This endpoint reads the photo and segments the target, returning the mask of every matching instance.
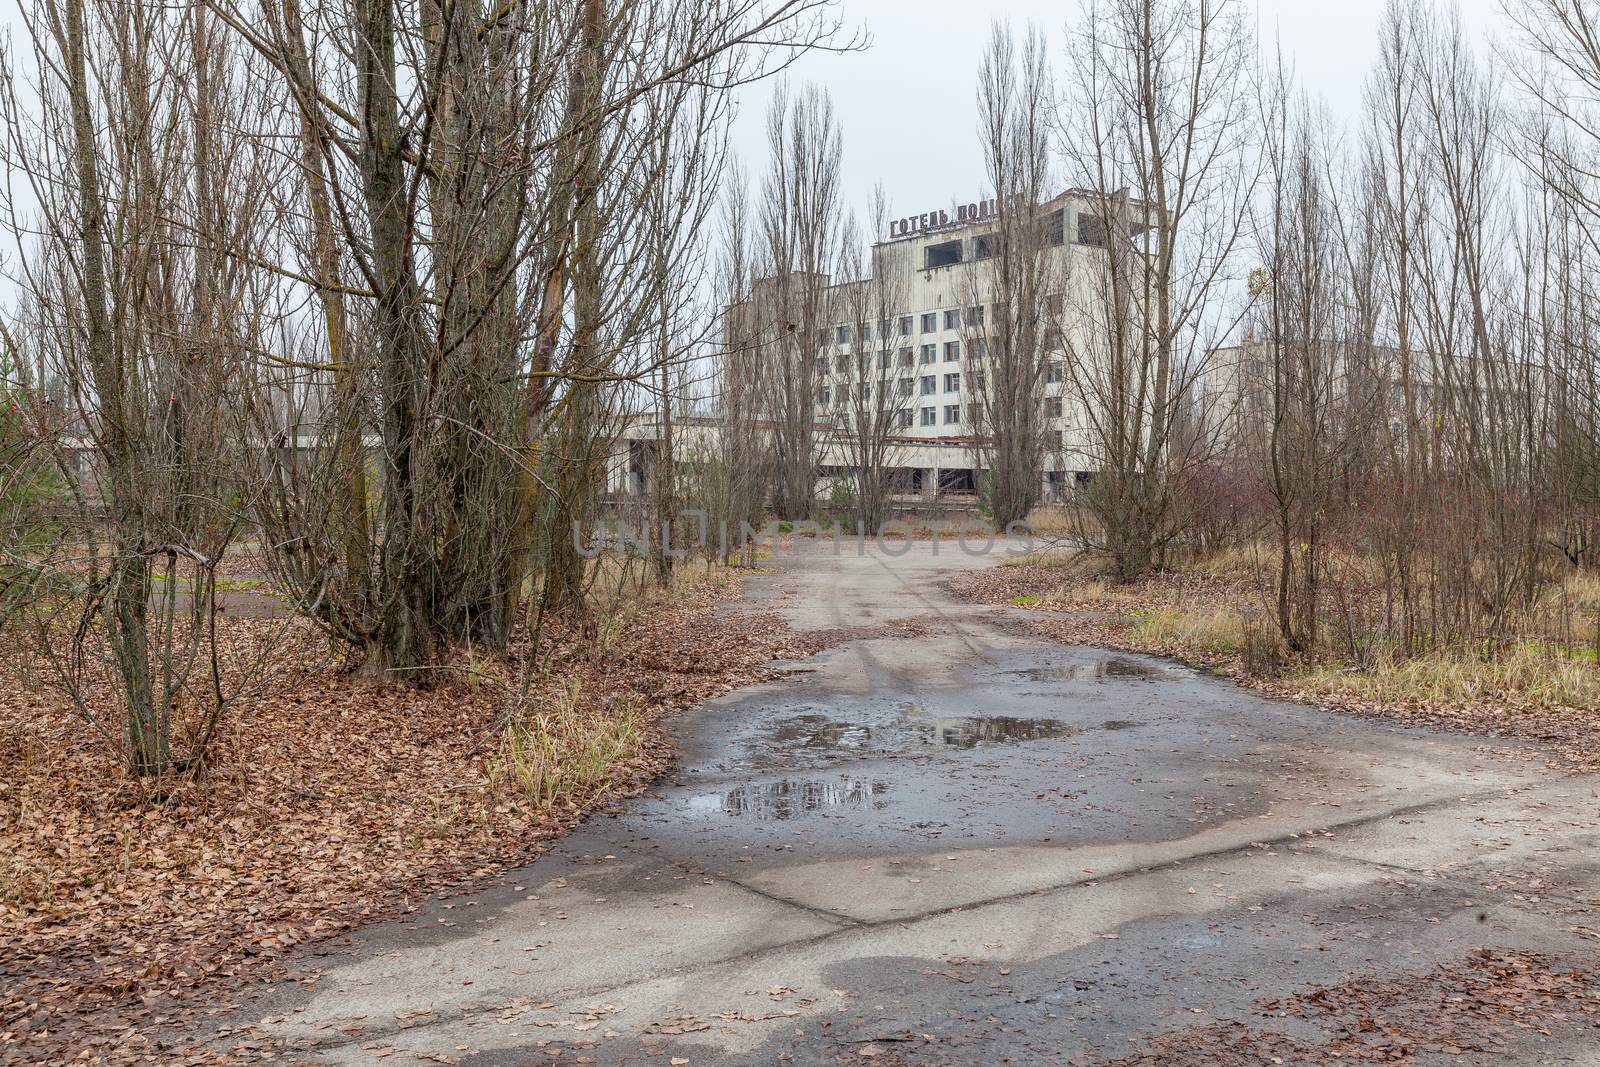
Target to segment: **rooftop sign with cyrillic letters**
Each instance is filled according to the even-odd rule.
[[[891,221],[889,237],[893,238],[904,237],[945,227],[953,224],[964,224],[982,221],[997,215],[997,199],[988,199],[964,205],[957,205],[955,219],[951,218],[949,211],[943,209]]]

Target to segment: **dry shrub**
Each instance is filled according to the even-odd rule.
[[[1242,639],[1240,646],[1243,673],[1249,677],[1272,679],[1281,676],[1288,669],[1291,658],[1289,650],[1276,623],[1259,613],[1244,616],[1241,620]]]
[[[495,790],[514,792],[541,810],[584,805],[606,792],[617,780],[620,772],[643,756],[645,743],[634,705],[585,710],[581,706],[581,683],[575,678],[567,690],[551,707],[532,712],[507,726],[498,752],[488,767],[487,777]]]

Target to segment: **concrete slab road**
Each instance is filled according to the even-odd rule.
[[[937,583],[954,569],[997,563],[920,543],[901,556],[813,550],[778,559],[778,573],[749,580],[749,599],[805,630],[860,626],[862,636],[798,664],[786,677],[708,702],[677,724],[678,766],[653,796],[591,822],[503,887],[366,930],[328,959],[315,991],[287,985],[240,1019],[316,1062],[790,1064],[1191,1063],[1600,1063],[1595,994],[1598,778],[1562,775],[1519,746],[1379,724],[1268,699],[1170,663],[1021,637],[1000,611],[956,602]],[[885,625],[914,619],[904,637]]]

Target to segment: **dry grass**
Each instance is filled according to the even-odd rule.
[[[1474,708],[1499,722],[1509,708],[1525,716],[1530,726],[1570,708],[1586,714],[1600,711],[1600,671],[1594,655],[1596,616],[1600,611],[1600,574],[1570,571],[1533,605],[1508,622],[1512,638],[1500,641],[1493,656],[1482,640],[1407,658],[1395,655],[1372,625],[1356,625],[1365,660],[1358,668],[1346,658],[1349,637],[1340,630],[1332,603],[1324,614],[1319,647],[1309,654],[1291,654],[1272,616],[1276,552],[1267,544],[1245,544],[1196,558],[1178,560],[1169,570],[1128,586],[1106,577],[1103,559],[1069,552],[1035,552],[952,587],[981,599],[1023,606],[1040,612],[1040,626],[1064,639],[1177,657],[1246,679],[1291,696],[1377,710],[1440,711],[1457,724]],[[1358,611],[1381,619],[1379,568],[1369,559],[1340,556],[1331,560],[1338,592]]]
[[[1151,611],[1139,614],[1130,632],[1131,639],[1158,648],[1173,648],[1196,649],[1209,655],[1230,655],[1241,650],[1246,640],[1245,617],[1236,610],[1222,608],[1208,609],[1200,608]]]
[[[1176,572],[1205,575],[1225,580],[1256,583],[1272,575],[1276,560],[1275,549],[1263,543],[1256,542],[1227,547],[1200,555],[1181,555],[1173,567]]]
[[[1093,518],[1081,509],[1065,505],[1039,505],[1028,514],[1027,523],[1035,536],[1047,538],[1055,537],[1064,538],[1079,536],[1095,528]]]
[[[573,678],[564,697],[509,724],[486,773],[493,789],[518,795],[539,810],[584,805],[613,786],[620,771],[643,757],[646,745],[636,708],[630,704],[605,708],[598,715],[583,708],[581,681]]]
[[[1459,652],[1441,652],[1417,656],[1397,662],[1386,659],[1370,670],[1354,670],[1335,665],[1313,667],[1296,674],[1295,684],[1318,695],[1345,696],[1387,704],[1463,707],[1513,704],[1600,710],[1600,674],[1592,660],[1574,659],[1529,647],[1518,647],[1489,659]]]

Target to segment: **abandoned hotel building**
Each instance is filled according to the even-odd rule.
[[[981,394],[997,321],[995,268],[998,204],[990,200],[892,221],[887,238],[872,245],[869,277],[836,283],[822,275],[808,297],[814,309],[805,386],[809,404],[795,405],[796,390],[762,392],[762,419],[776,421],[796,414],[773,409],[780,404],[810,407],[816,431],[818,495],[826,498],[832,478],[851,469],[851,427],[865,409],[878,411],[887,462],[898,495],[922,499],[971,496],[980,484],[982,461],[975,437],[982,432]],[[1082,350],[1094,317],[1091,287],[1101,275],[1100,263],[1086,257],[1105,256],[1104,197],[1082,190],[1068,190],[1038,208],[1043,236],[1032,254],[1045,292],[1035,336],[1038,347],[1038,445],[1044,498],[1058,498],[1090,477],[1094,456],[1086,415],[1066,376],[1069,332]],[[625,433],[628,448],[612,487],[623,493],[644,493],[659,422],[653,413],[634,420]],[[713,414],[676,417],[674,431],[686,438],[717,433],[719,417]],[[727,318],[763,314],[763,290],[775,285],[772,278],[756,279],[750,301],[727,309]],[[774,359],[770,346],[757,358]]]

